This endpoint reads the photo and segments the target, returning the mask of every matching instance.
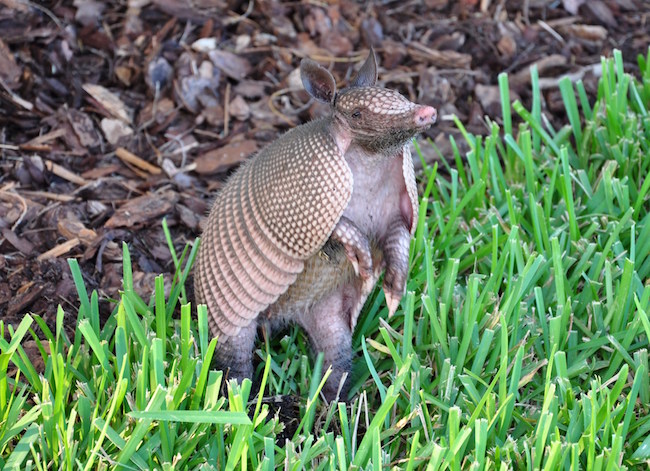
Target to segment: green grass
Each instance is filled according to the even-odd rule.
[[[209,334],[205,309],[194,310],[186,302],[184,285],[197,248],[173,255],[178,268],[168,300],[164,298],[162,277],[157,279],[155,296],[147,303],[134,293],[128,249],[124,246],[124,286],[109,322],[100,327],[97,293],[87,294],[75,260],[69,262],[80,297],[78,329],[71,340],[62,329],[63,313],[60,309],[54,333],[38,316],[27,316],[15,330],[0,321],[0,333],[12,341],[0,340],[0,465],[6,469],[338,469],[583,469],[604,470],[644,468],[650,460],[650,379],[648,354],[650,331],[650,117],[650,53],[639,61],[641,82],[624,73],[620,52],[604,62],[596,103],[590,103],[581,84],[561,81],[560,88],[569,124],[554,130],[542,114],[536,70],[532,70],[533,102],[530,112],[517,102],[509,105],[507,75],[499,77],[505,118],[503,128],[492,122],[488,137],[471,136],[457,123],[471,150],[463,157],[455,150],[456,167],[447,169],[448,179],[426,165],[419,224],[411,253],[412,268],[407,292],[397,316],[387,321],[383,293],[376,289],[362,313],[353,341],[356,349],[351,404],[325,404],[318,398],[322,364],[310,357],[305,335],[293,327],[280,339],[258,344],[259,377],[266,395],[295,394],[303,397],[299,427],[290,441],[275,440],[283,426],[266,405],[251,395],[251,383],[229,384],[227,398],[220,394],[222,374],[209,368],[216,344]],[[20,343],[31,337],[37,341],[46,364],[43,375],[35,372]],[[39,340],[33,331],[37,324],[44,333]]]

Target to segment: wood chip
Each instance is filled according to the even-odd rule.
[[[158,175],[163,171],[158,167],[153,165],[132,153],[125,148],[119,147],[115,152],[118,157],[126,163],[130,164],[151,174]]]
[[[0,38],[0,75],[9,88],[14,89],[20,85],[20,78],[22,74],[22,70],[20,66],[17,65],[13,55],[6,43]]]
[[[449,50],[437,50],[429,48],[417,42],[412,42],[407,49],[413,57],[433,65],[440,68],[448,68],[459,69],[470,68],[472,59],[471,55]]]
[[[573,15],[577,15],[579,7],[587,0],[562,0],[562,3],[565,10]]]
[[[20,193],[33,198],[43,198],[63,202],[69,202],[75,200],[74,196],[63,194],[59,194],[43,191],[39,191],[21,190]]]
[[[246,59],[228,51],[220,50],[212,50],[208,55],[213,64],[218,68],[224,72],[227,76],[236,80],[241,80],[247,77],[250,73],[252,66]]]
[[[566,74],[563,74],[557,77],[541,78],[539,80],[539,86],[541,90],[556,89],[559,85],[560,80],[565,77],[568,77],[570,81],[574,83],[580,80],[582,80],[587,73],[593,74],[593,76],[598,77],[602,76],[602,63],[596,63],[594,64],[585,66],[574,72]]]
[[[86,228],[84,224],[81,221],[73,219],[64,218],[57,221],[57,230],[60,235],[69,240],[77,238],[84,245],[91,245],[97,237],[97,234],[94,230]]]
[[[510,82],[511,86],[515,87],[524,85],[530,83],[530,68],[536,65],[540,76],[540,77],[544,75],[546,71],[558,67],[566,66],[567,62],[567,58],[565,56],[558,54],[553,54],[548,56],[543,57],[537,61],[522,68],[516,73],[511,75]]]
[[[142,224],[167,214],[172,211],[174,205],[178,200],[178,194],[173,192],[167,192],[162,194],[158,193],[151,193],[132,199],[118,209],[114,214],[105,224],[105,228],[131,227]]]
[[[33,110],[34,106],[32,103],[25,100],[12,91],[8,84],[6,84],[4,80],[0,76],[0,86],[2,86],[15,104],[29,111]]]
[[[48,153],[52,151],[52,147],[49,145],[32,145],[22,144],[15,150],[22,150],[30,152],[39,153]]]
[[[203,174],[212,174],[222,172],[240,163],[257,151],[257,142],[250,140],[234,142],[223,147],[209,151],[201,155],[195,160],[196,168],[196,172]]]
[[[45,160],[45,165],[48,170],[54,174],[71,182],[81,186],[85,185],[89,182],[87,180],[74,173],[59,165],[49,160]]]
[[[484,112],[493,117],[502,116],[499,86],[494,85],[487,85],[477,84],[475,90],[475,94]]]
[[[1,0],[0,3],[6,5],[9,9],[14,10],[25,12],[29,10],[29,5],[27,1],[25,0]]]
[[[103,118],[101,121],[101,128],[108,142],[112,145],[125,144],[133,135],[135,131],[123,121],[118,119]]]
[[[26,255],[30,255],[34,249],[34,245],[30,242],[24,238],[19,237],[14,231],[8,228],[4,228],[2,231],[2,236],[14,247],[22,253]]]
[[[229,108],[229,113],[237,119],[243,121],[247,120],[250,115],[250,108],[242,96],[238,95],[229,103],[228,110]]]
[[[89,180],[94,180],[102,178],[113,173],[117,173],[124,167],[119,164],[111,164],[105,166],[93,168],[83,173],[82,172],[82,177]]]
[[[32,139],[28,141],[20,146],[22,148],[29,146],[40,146],[65,135],[67,129],[63,128],[57,128],[47,133]]]
[[[78,138],[82,146],[88,148],[92,148],[98,145],[99,141],[98,137],[98,133],[91,118],[85,113],[78,110],[70,109],[67,113],[67,117],[75,134]]]
[[[28,288],[21,293],[17,292],[15,297],[10,301],[7,310],[7,315],[11,316],[16,315],[22,312],[36,299],[41,295],[45,288],[43,285],[33,286],[32,281],[20,287],[19,291],[25,287]]]
[[[107,89],[99,85],[89,83],[85,83],[82,87],[95,101],[100,106],[109,114],[114,117],[122,120],[128,124],[132,124],[131,112],[117,95],[111,92]]]
[[[605,24],[610,27],[615,27],[618,23],[614,14],[612,10],[606,3],[601,0],[591,0],[585,4],[586,10],[588,10],[595,16],[597,20]]]
[[[81,243],[78,237],[73,239],[69,240],[54,247],[46,252],[43,253],[37,257],[37,261],[41,261],[52,258],[56,258],[66,254]]]
[[[565,28],[565,32],[569,34],[569,35],[573,35],[581,39],[588,41],[602,41],[606,39],[608,35],[608,30],[601,26],[597,25],[574,24],[576,25],[570,25]]]

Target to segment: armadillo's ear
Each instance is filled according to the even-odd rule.
[[[329,71],[312,60],[306,58],[301,61],[300,69],[302,82],[307,92],[313,97],[319,101],[326,103],[332,103],[336,92],[336,84],[334,79]]]
[[[357,74],[352,80],[350,86],[353,87],[374,86],[376,84],[378,75],[377,70],[377,64],[374,50],[371,46],[369,54],[365,62]]]

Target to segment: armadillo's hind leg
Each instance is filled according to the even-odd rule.
[[[252,321],[248,326],[241,328],[238,334],[230,337],[222,336],[218,337],[216,352],[216,362],[217,368],[222,370],[228,379],[235,379],[241,382],[245,378],[252,378],[253,370],[251,355],[253,349],[257,331],[257,321]]]
[[[297,320],[309,335],[313,350],[315,355],[322,352],[324,356],[323,366],[325,371],[331,365],[332,371],[323,389],[323,393],[328,401],[335,399],[340,387],[341,391],[339,397],[346,401],[349,381],[343,378],[349,376],[351,364],[351,332],[349,322],[349,314],[346,308],[341,290],[337,290],[319,301],[312,309]]]
[[[357,275],[364,279],[368,278],[373,274],[372,265],[372,256],[369,241],[366,235],[362,233],[358,227],[348,218],[342,217],[336,225],[330,238],[342,244],[348,259],[352,264]]]
[[[390,317],[394,314],[405,291],[409,265],[409,247],[411,236],[406,226],[401,218],[396,218],[390,225],[382,244],[382,249],[386,266],[383,286]]]

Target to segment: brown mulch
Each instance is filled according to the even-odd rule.
[[[497,74],[509,72],[513,98],[529,101],[529,66],[538,64],[546,112],[553,123],[562,123],[563,108],[555,83],[565,73],[582,80],[593,97],[601,57],[621,48],[629,70],[650,43],[650,2],[639,0],[544,0],[510,1],[485,0],[361,1],[114,0],[78,0],[56,1],[0,0],[0,319],[17,323],[25,312],[41,313],[50,324],[60,303],[72,320],[76,318],[76,295],[66,259],[78,258],[88,289],[97,289],[102,297],[116,297],[121,281],[121,241],[129,243],[136,284],[143,294],[151,292],[155,275],[174,271],[160,221],[166,218],[178,250],[198,235],[211,198],[233,167],[283,132],[325,110],[307,100],[297,70],[301,58],[309,56],[330,67],[342,85],[372,44],[379,55],[381,84],[398,89],[413,101],[436,106],[443,120],[427,134],[449,158],[447,136],[455,131],[447,115],[456,114],[472,133],[486,133],[484,115],[499,120]],[[424,147],[426,159],[436,158],[429,145]],[[112,309],[110,302],[103,302],[104,314]]]

